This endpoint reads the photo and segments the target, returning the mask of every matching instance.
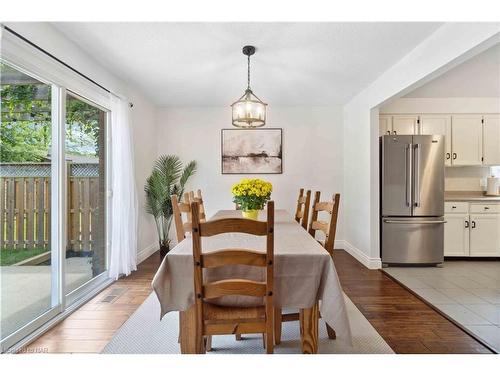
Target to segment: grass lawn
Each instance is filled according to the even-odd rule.
[[[19,262],[48,251],[47,249],[43,248],[27,248],[19,249],[5,248],[0,250],[0,266],[8,266]]]

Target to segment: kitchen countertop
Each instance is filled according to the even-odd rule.
[[[485,196],[484,192],[476,191],[445,191],[445,201],[479,201],[496,202],[500,202],[500,196]]]

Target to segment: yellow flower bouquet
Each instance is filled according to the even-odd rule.
[[[264,208],[266,202],[270,200],[272,189],[272,183],[259,179],[250,179],[244,178],[232,186],[233,202],[237,204],[239,208],[243,211],[243,216],[248,218],[257,219],[258,211]]]

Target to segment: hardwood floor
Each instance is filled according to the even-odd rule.
[[[345,292],[357,307],[396,353],[492,353],[481,344],[380,271],[367,269],[343,250],[334,250],[334,259],[341,283]],[[114,283],[62,322],[28,346],[28,352],[37,350],[52,353],[71,353],[78,352],[99,353],[118,329],[141,304],[151,292],[150,284],[160,260],[159,254],[156,253],[138,266],[138,271]],[[103,302],[109,296],[111,302]]]
[[[367,269],[346,252],[342,250],[334,250],[334,261],[344,291],[372,325],[396,353],[441,353],[491,353],[491,351],[434,310],[407,290],[380,271]]]
[[[159,251],[158,251],[138,266],[138,270],[127,277],[118,280],[92,299],[63,321],[28,346],[25,352],[66,353],[99,353],[110,340],[114,334],[151,293],[151,281],[160,263]],[[109,302],[103,301],[109,297]]]

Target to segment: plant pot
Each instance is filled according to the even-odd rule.
[[[257,209],[253,210],[243,210],[242,212],[242,216],[247,219],[255,220],[259,220],[258,219],[259,210],[255,210]]]
[[[161,245],[160,248],[160,256],[162,260],[165,256],[166,256],[169,251],[169,246],[165,245]]]

